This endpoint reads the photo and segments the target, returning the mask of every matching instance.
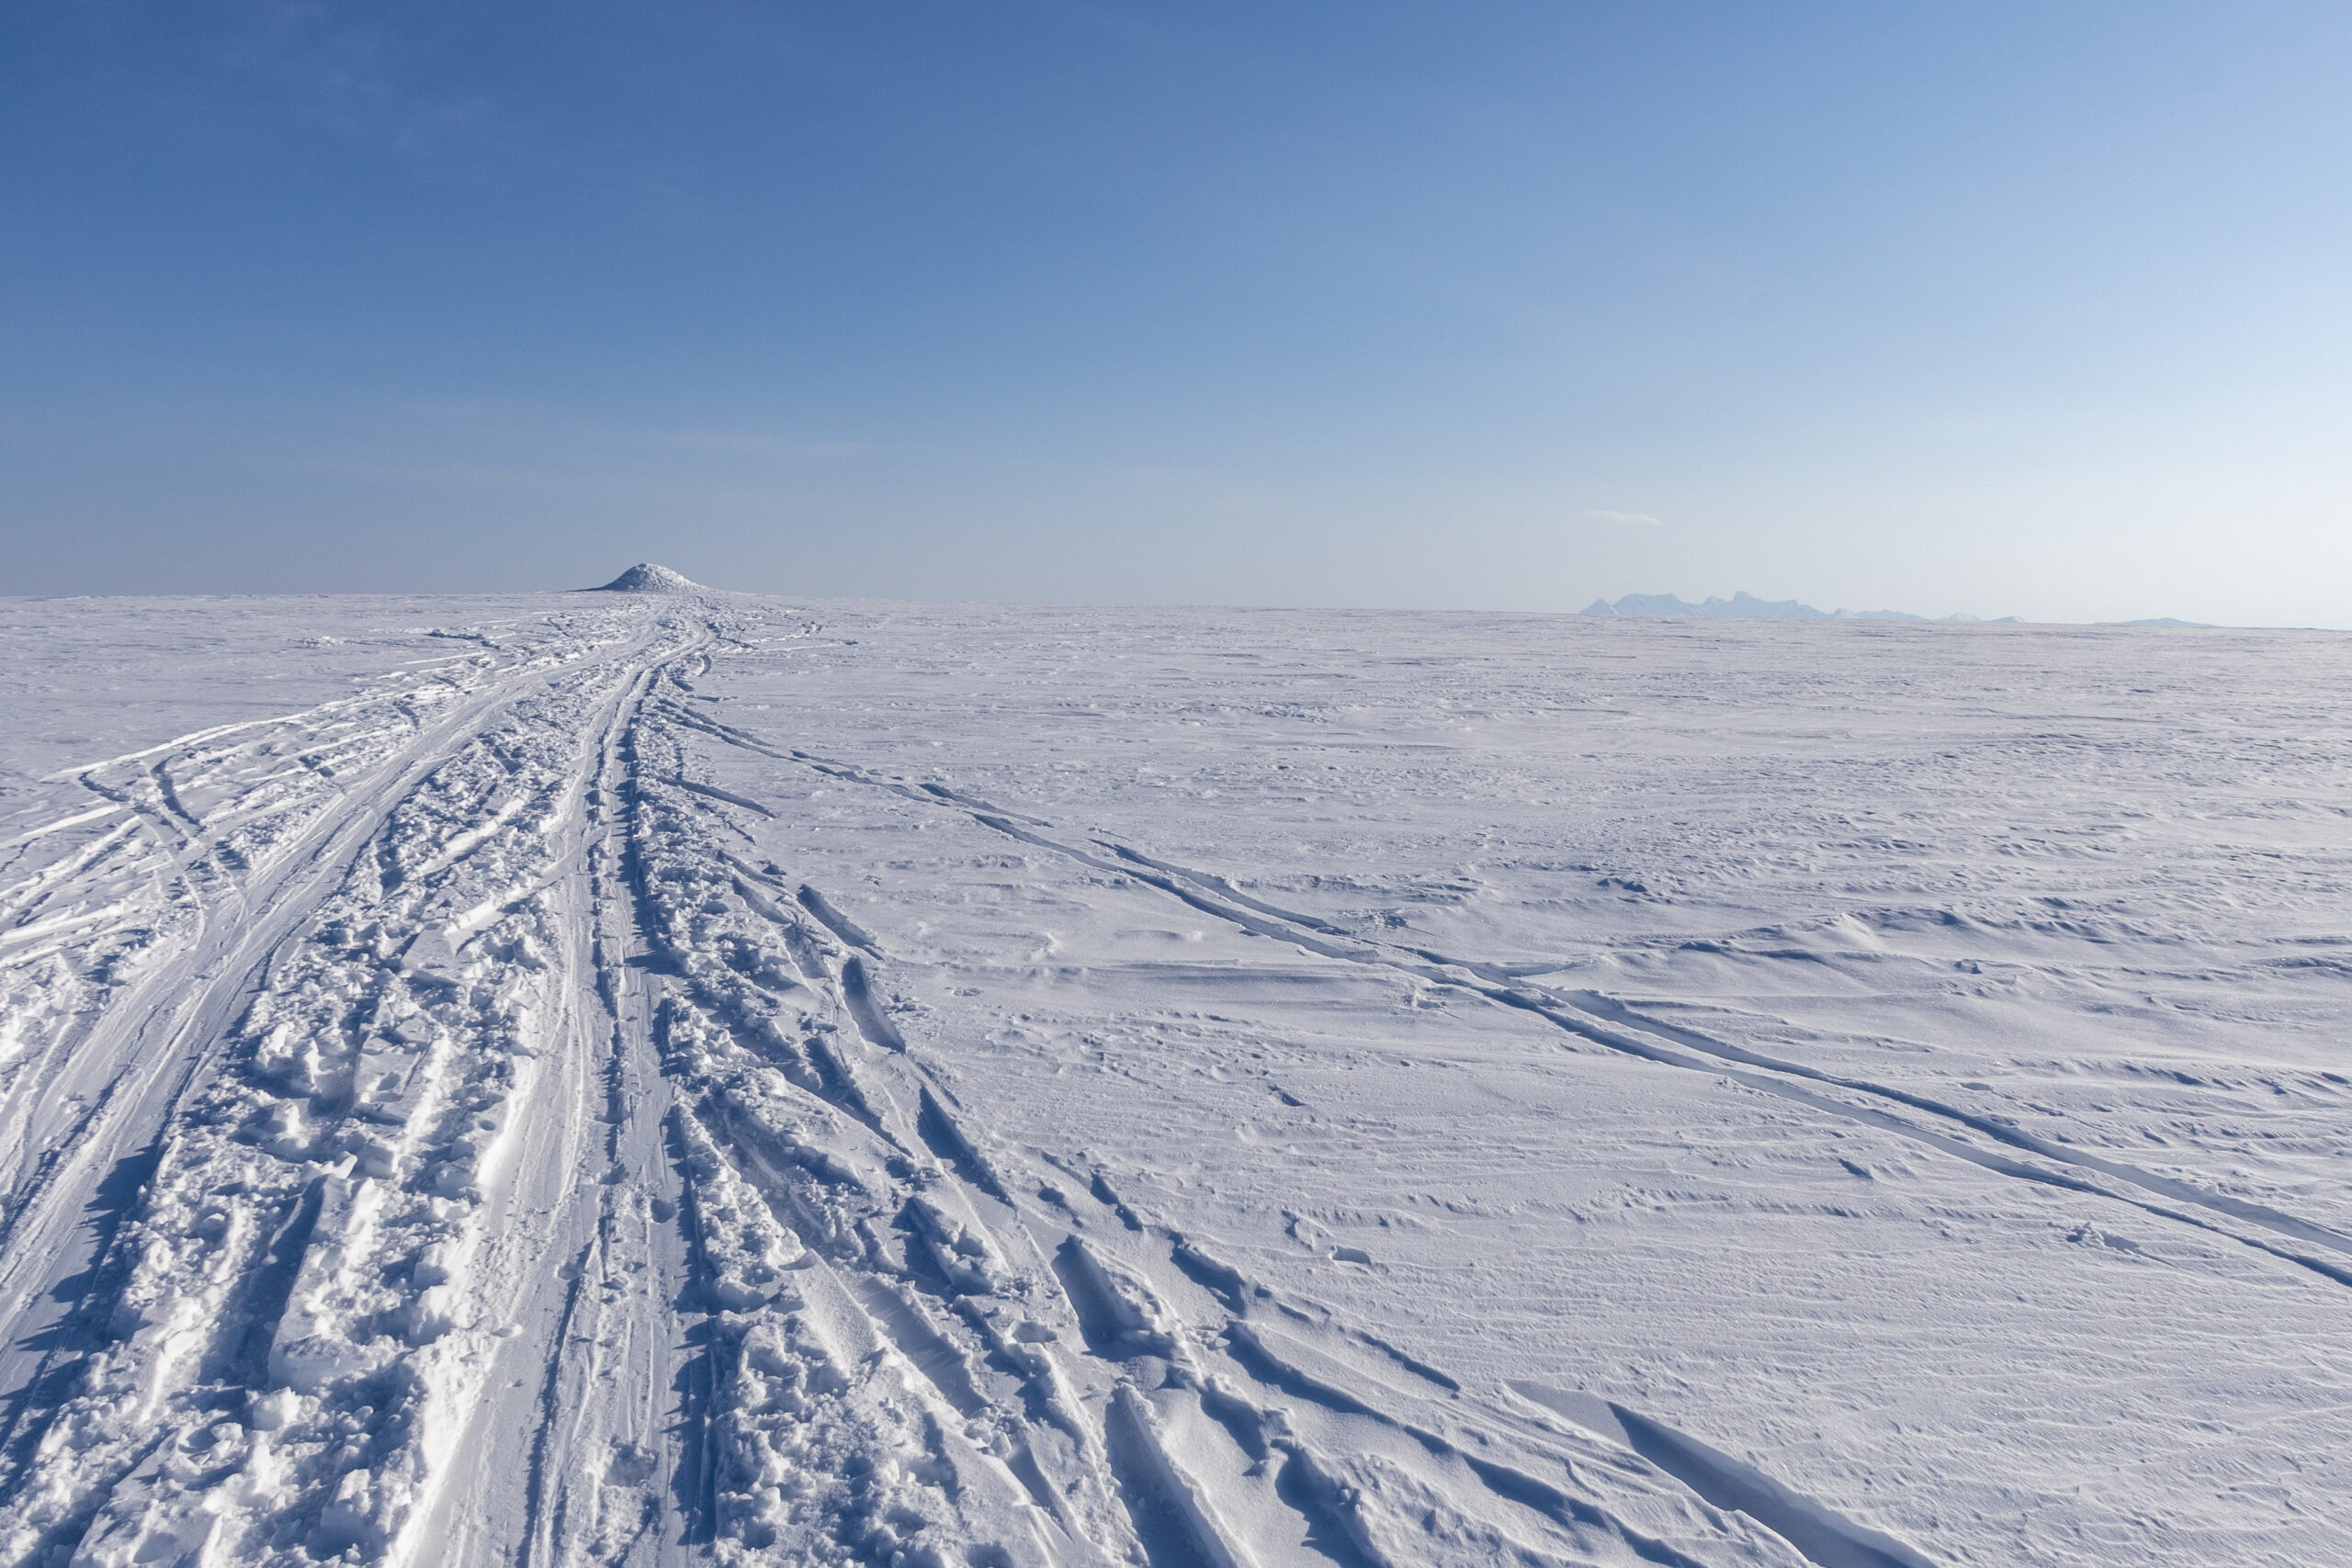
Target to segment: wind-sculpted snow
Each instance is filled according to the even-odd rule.
[[[668,592],[402,605],[394,628],[328,627],[315,602],[250,602],[221,621],[192,733],[69,754],[83,722],[51,698],[0,762],[0,1010],[9,1201],[0,1220],[0,1562],[1366,1565],[2322,1562],[2342,1556],[2352,1195],[2346,1186],[2344,747],[2324,707],[2347,660],[2330,637],[1471,618],[796,607],[676,585]],[[169,684],[30,605],[10,636],[85,652],[61,682]],[[259,713],[254,682],[283,668],[315,701]]]

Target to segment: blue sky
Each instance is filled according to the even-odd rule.
[[[585,583],[647,557],[726,587],[817,594],[1568,609],[1637,590],[2067,619],[2147,615],[2352,626],[2352,9],[2338,5],[1157,4],[290,5],[86,1],[7,9],[0,38],[0,592],[492,589]]]

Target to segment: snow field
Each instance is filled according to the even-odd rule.
[[[0,1252],[0,1562],[1142,1564],[2309,1562],[2340,1552],[2352,1227],[2343,1058],[2345,739],[2326,718],[2336,639],[2249,634],[1611,623],[1564,619],[783,605],[684,587],[401,609],[445,630],[321,639],[315,605],[221,610],[215,666],[307,669],[355,690],[260,718],[215,699],[197,732],[94,762],[55,755],[100,676],[72,674],[0,770],[0,1019],[10,1185]],[[87,615],[22,608],[16,637],[104,652]]]

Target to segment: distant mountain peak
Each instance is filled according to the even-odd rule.
[[[1823,611],[1794,600],[1763,601],[1743,591],[1727,599],[1711,596],[1701,604],[1690,604],[1673,594],[1627,594],[1613,603],[1599,598],[1581,614],[1597,615],[1739,617],[1800,619],[1854,619],[1921,621],[1928,617],[1897,611]],[[1974,622],[1978,617],[1962,614],[1943,617],[1951,622]]]
[[[1793,600],[1764,602],[1741,590],[1728,600],[1712,596],[1701,604],[1689,603],[1671,593],[1627,594],[1613,604],[1600,599],[1583,613],[1600,615],[1668,616],[1724,616],[1794,618],[1828,618],[1828,614]]]
[[[702,586],[670,568],[649,562],[642,562],[629,568],[611,581],[591,591],[649,593],[685,593],[704,591]]]

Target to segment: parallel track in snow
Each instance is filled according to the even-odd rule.
[[[0,1145],[15,1150],[22,1162],[0,1218],[0,1311],[20,1334],[0,1359],[0,1385],[9,1390],[0,1444],[17,1441],[31,1404],[18,1389],[44,1382],[73,1337],[46,1331],[85,1311],[86,1294],[67,1282],[95,1275],[119,1220],[154,1168],[172,1113],[198,1077],[209,1070],[237,1017],[267,984],[270,965],[382,832],[392,811],[446,761],[447,749],[514,704],[518,691],[550,679],[528,661],[513,675],[470,694],[332,795],[262,865],[240,864],[241,876],[207,862],[226,843],[226,833],[197,828],[159,846],[172,868],[166,883],[211,882],[211,897],[188,894],[151,916],[157,935],[136,957],[135,977],[76,1021],[6,1064],[6,1102],[0,1102]],[[11,1357],[45,1337],[55,1341],[29,1379]],[[120,1196],[94,1217],[84,1209],[93,1192]],[[85,783],[103,767],[78,771]]]
[[[180,823],[137,979],[105,997],[86,1027],[62,1030],[10,1065],[10,1116],[27,1150],[50,1141],[60,1104],[94,1106],[20,1178],[7,1207],[0,1294],[12,1322],[0,1466],[8,1551],[28,1562],[70,1551],[96,1561],[157,1548],[235,1551],[238,1519],[179,1483],[169,1450],[195,1447],[220,1470],[221,1419],[242,1428],[249,1470],[288,1419],[243,1408],[289,1382],[284,1342],[309,1285],[323,1296],[365,1281],[315,1280],[333,1228],[357,1229],[375,1179],[444,1147],[480,1156],[480,1183],[444,1177],[423,1213],[460,1251],[481,1239],[453,1210],[480,1208],[497,1248],[532,1232],[512,1210],[534,1198],[490,1138],[469,1151],[450,1089],[474,1077],[486,1109],[545,1059],[561,1085],[575,1055],[513,1036],[512,998],[469,998],[465,945],[564,935],[539,908],[589,846],[575,715],[596,708],[600,692],[641,691],[648,665],[709,634],[633,615],[493,668],[360,773],[346,772],[266,857],[220,854],[229,839],[180,807],[157,819]],[[432,1394],[413,1390],[397,1444],[365,1430],[340,1438],[408,1450],[396,1496],[373,1507],[319,1504],[287,1540],[300,1492],[250,1499],[277,1544],[247,1554],[394,1544],[431,1495]],[[412,1348],[429,1355],[441,1325],[430,1261],[406,1258]],[[490,1110],[524,1121],[531,1143],[566,1125],[559,1091]],[[299,738],[350,707],[342,703],[280,723]],[[313,1016],[269,1023],[270,1007],[301,989]],[[148,770],[167,797],[174,750]],[[544,1274],[526,1248],[512,1281]],[[574,1168],[569,1148],[532,1175]],[[530,953],[520,969],[546,972],[547,954]]]
[[[934,786],[918,789],[798,750],[780,750],[732,727],[699,725],[706,732],[842,780],[966,816],[983,828],[1101,874],[1125,876],[1250,934],[1285,942],[1325,959],[1383,969],[1532,1014],[1580,1040],[1656,1064],[1721,1077],[1822,1115],[1885,1131],[2001,1176],[2102,1198],[2176,1224],[2213,1232],[2344,1285],[2352,1286],[2352,1236],[2292,1213],[2034,1135],[1997,1118],[1973,1114],[1916,1091],[1832,1073],[1749,1050],[1652,1017],[1611,996],[1536,985],[1542,967],[1518,968],[1363,935],[1245,895],[1228,877],[1173,864],[1107,835],[1092,832],[1082,846],[1040,833],[1053,825]],[[1911,1121],[1885,1108],[1924,1113],[1930,1122]]]

